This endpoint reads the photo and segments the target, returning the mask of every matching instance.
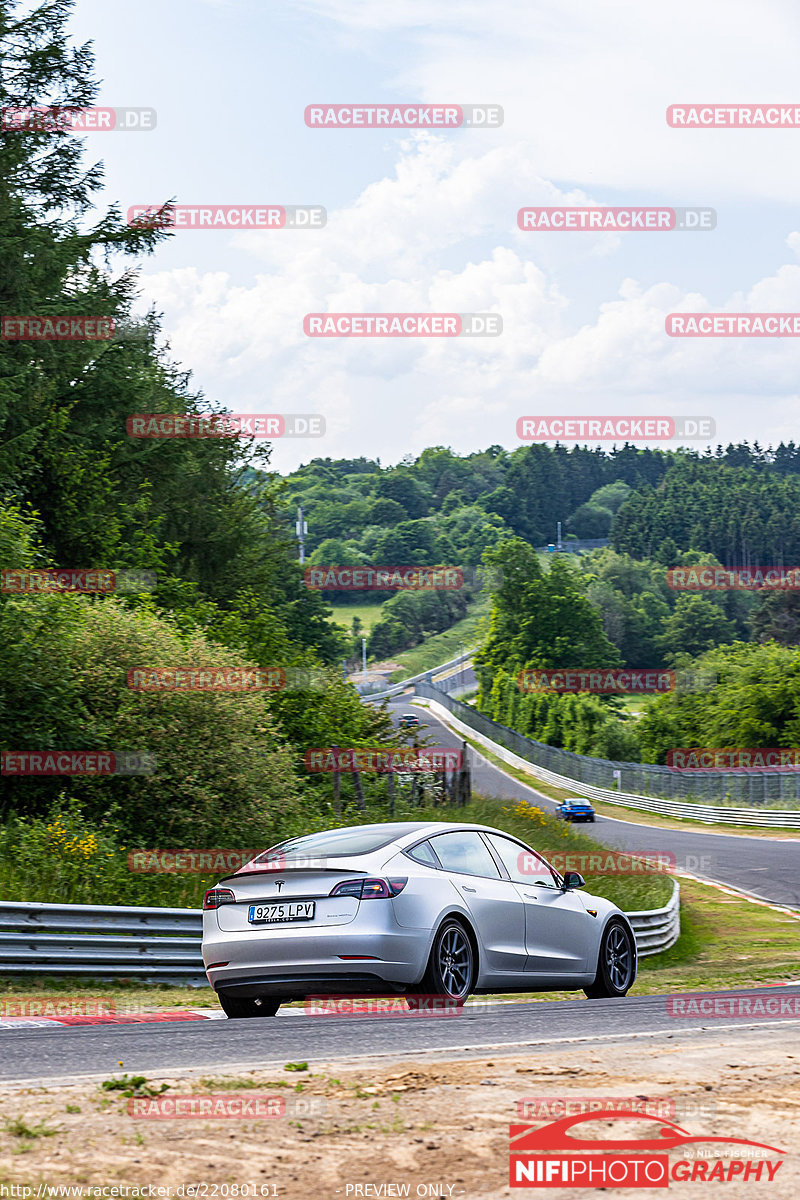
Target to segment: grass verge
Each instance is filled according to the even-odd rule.
[[[361,620],[363,633],[366,637],[380,618],[382,605],[378,603],[329,603],[329,607],[333,610],[333,620],[339,625],[344,627],[349,634],[351,630],[353,618],[357,616]]]
[[[432,636],[417,646],[392,656],[392,660],[402,665],[389,676],[390,684],[434,667],[455,657],[480,642],[480,623],[488,618],[490,611],[489,599],[481,597],[470,609],[465,617],[443,632]]]

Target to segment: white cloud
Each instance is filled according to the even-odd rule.
[[[730,416],[732,397],[751,413],[753,396],[768,390],[776,403],[776,436],[786,432],[798,367],[798,346],[789,340],[669,339],[663,325],[669,311],[709,309],[708,300],[665,282],[645,287],[632,276],[621,279],[616,296],[600,304],[593,318],[578,325],[558,284],[560,254],[566,262],[575,251],[567,238],[550,247],[551,269],[542,268],[532,257],[540,244],[514,229],[496,230],[497,203],[521,177],[532,199],[563,202],[566,196],[534,174],[512,147],[490,149],[481,157],[458,157],[444,141],[427,137],[407,143],[394,177],[371,184],[350,208],[331,214],[327,229],[319,234],[289,232],[248,235],[253,253],[263,269],[250,286],[233,285],[225,273],[186,268],[144,276],[147,297],[165,312],[173,350],[192,367],[205,389],[236,411],[321,411],[329,424],[324,443],[285,444],[275,450],[278,465],[317,455],[378,454],[390,461],[433,442],[449,442],[464,449],[500,441],[513,446],[516,416],[532,412],[679,413],[715,415],[722,441],[747,435]],[[505,330],[498,338],[422,339],[310,339],[302,333],[302,314],[309,312],[500,312]],[[800,311],[800,265],[786,264],[725,304],[725,310]],[[582,234],[585,245],[620,244],[613,235]],[[490,252],[471,254],[492,233],[496,243]],[[800,249],[800,234],[787,238],[789,249]]]

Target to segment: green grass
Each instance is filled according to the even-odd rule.
[[[681,880],[681,912],[682,934],[676,945],[663,953],[641,961],[642,983],[647,991],[704,990],[774,984],[800,978],[800,918],[739,897],[726,895],[715,888],[692,880]]]
[[[55,1136],[60,1130],[48,1128],[43,1121],[36,1125],[28,1125],[22,1117],[17,1117],[13,1119],[6,1119],[4,1123],[4,1130],[14,1136],[27,1138],[48,1137]]]
[[[392,660],[402,665],[389,676],[389,682],[395,682],[437,666],[478,645],[480,641],[480,623],[489,619],[490,603],[488,598],[483,597],[470,608],[465,617],[443,632],[432,636],[417,646],[392,656]]]
[[[368,635],[379,619],[382,605],[378,603],[331,603],[330,607],[333,611],[333,620],[338,624],[344,627],[350,634],[353,618],[358,616],[362,623],[364,636]]]

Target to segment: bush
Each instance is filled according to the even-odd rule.
[[[241,654],[213,644],[197,633],[180,633],[168,618],[146,610],[129,610],[113,599],[44,595],[9,599],[0,604],[0,677],[4,677],[4,693],[0,705],[0,742],[10,750],[144,751],[156,756],[157,767],[153,775],[72,776],[70,791],[94,822],[112,811],[122,832],[147,844],[201,846],[269,843],[272,830],[284,824],[298,808],[300,788],[294,774],[291,750],[282,745],[263,693],[137,692],[128,689],[127,674],[131,668],[158,667],[222,669],[251,667]],[[4,809],[34,815],[46,810],[63,787],[63,778],[23,777],[5,781]]]

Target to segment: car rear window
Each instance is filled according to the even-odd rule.
[[[290,840],[273,847],[257,857],[254,861],[260,863],[279,853],[288,857],[330,857],[368,854],[389,844],[397,838],[418,828],[417,823],[395,823],[333,830],[307,835]]]

